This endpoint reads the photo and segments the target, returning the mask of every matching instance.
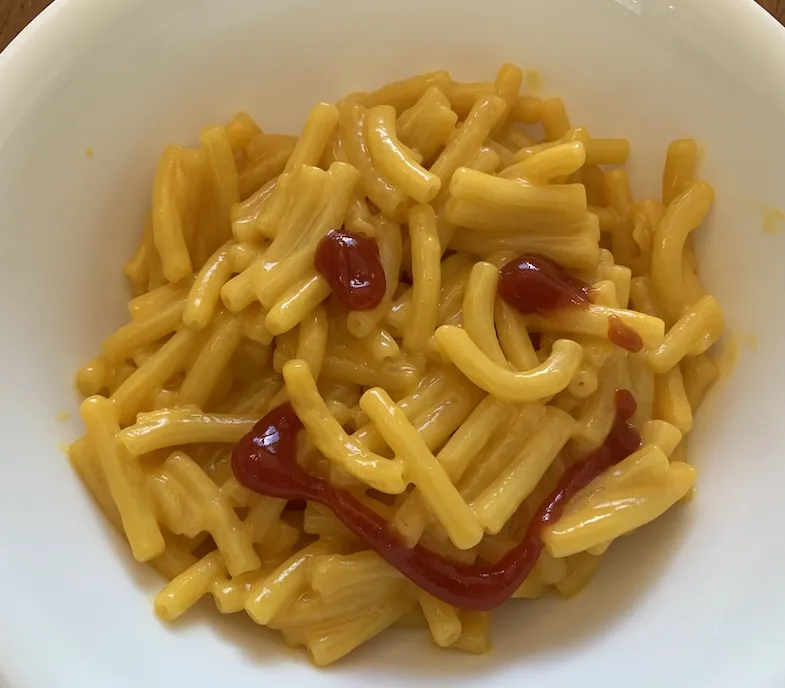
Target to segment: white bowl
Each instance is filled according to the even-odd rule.
[[[785,685],[785,536],[783,390],[785,386],[785,237],[763,232],[767,209],[785,206],[785,32],[750,0],[498,0],[484,4],[446,0],[329,0],[58,0],[0,56],[0,225],[2,232],[2,472],[0,496],[0,672],[12,688],[281,685],[304,680],[315,686],[487,685],[768,687]],[[656,193],[667,140],[695,136],[706,148],[704,172],[719,197],[709,226],[700,231],[699,248],[704,280],[721,301],[733,331],[755,334],[761,346],[754,352],[744,350],[733,373],[702,409],[691,452],[701,472],[697,500],[613,547],[601,573],[584,594],[571,602],[509,603],[495,624],[493,652],[480,658],[436,651],[422,633],[389,632],[329,671],[320,671],[246,619],[223,619],[206,603],[169,628],[152,614],[151,597],[162,582],[132,559],[92,505],[57,445],[79,433],[79,421],[57,422],[59,412],[76,410],[72,373],[123,319],[126,295],[119,269],[134,244],[148,204],[154,164],[164,143],[193,141],[199,126],[247,108],[267,130],[297,132],[310,104],[420,71],[446,67],[465,79],[488,78],[503,60],[541,69],[547,92],[565,97],[572,117],[597,134],[631,139],[636,191]]]

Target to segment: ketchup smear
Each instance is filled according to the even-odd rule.
[[[636,412],[636,403],[630,391],[620,390],[615,395],[616,419],[604,444],[596,451],[573,464],[562,474],[554,491],[543,500],[529,524],[521,541],[495,564],[464,564],[447,559],[419,545],[407,547],[398,538],[393,528],[378,514],[366,507],[348,491],[307,473],[296,461],[296,442],[301,423],[288,403],[271,410],[235,448],[232,457],[233,473],[242,485],[260,494],[288,500],[308,499],[326,506],[358,537],[363,540],[387,562],[420,587],[441,600],[460,608],[487,611],[499,606],[513,594],[530,573],[543,549],[540,533],[544,526],[560,518],[569,500],[606,470],[640,448],[641,436],[628,421]]]
[[[346,308],[353,311],[372,310],[382,302],[386,289],[386,277],[380,261],[378,245],[375,241],[362,235],[343,230],[331,230],[318,244],[314,260],[314,268],[325,277],[338,301]]]
[[[553,310],[570,307],[587,308],[590,302],[588,296],[590,288],[588,284],[572,276],[558,263],[544,256],[533,254],[525,254],[510,261],[501,268],[497,291],[502,299],[522,314],[544,314]],[[609,319],[608,334],[609,340],[616,345],[629,351],[637,353],[643,348],[643,343],[638,333],[626,326],[618,316],[611,315]]]

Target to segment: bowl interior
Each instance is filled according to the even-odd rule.
[[[0,463],[0,619],[0,669],[11,686],[205,685],[265,680],[306,680],[318,686],[389,685],[449,681],[456,685],[545,681],[552,685],[617,686],[634,676],[638,685],[779,685],[785,675],[785,589],[780,579],[785,557],[782,448],[785,441],[780,409],[785,370],[779,363],[785,342],[785,223],[772,209],[785,208],[785,94],[785,34],[749,0],[732,3],[625,0],[499,0],[481,5],[440,0],[375,3],[362,0],[225,0],[221,1],[60,0],[0,58],[0,225],[3,229],[1,398],[4,451]],[[671,138],[695,136],[705,148],[703,174],[715,187],[718,199],[710,221],[697,237],[703,279],[722,304],[741,351],[734,368],[703,408],[689,448],[701,475],[696,500],[612,547],[595,582],[575,601],[511,602],[496,616],[493,653],[479,658],[437,651],[420,631],[387,633],[334,669],[317,674],[305,659],[244,618],[221,618],[207,601],[170,629],[153,617],[150,599],[162,581],[132,560],[82,490],[57,444],[80,434],[79,420],[59,421],[60,412],[76,410],[72,373],[125,318],[126,290],[120,275],[146,214],[156,156],[170,142],[192,143],[201,125],[227,120],[239,108],[250,111],[265,130],[297,133],[311,104],[421,71],[445,67],[466,80],[490,78],[503,60],[541,70],[545,94],[565,97],[572,122],[584,124],[596,136],[624,136],[634,143],[631,173],[638,196],[657,195],[665,149]]]

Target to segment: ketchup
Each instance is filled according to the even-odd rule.
[[[235,448],[232,457],[232,467],[237,480],[247,488],[264,495],[290,500],[308,499],[326,506],[358,537],[363,540],[387,562],[420,587],[441,600],[461,608],[484,611],[497,607],[513,594],[530,573],[543,549],[540,533],[544,526],[560,518],[569,500],[601,474],[639,448],[642,436],[628,422],[636,410],[635,400],[628,390],[618,390],[615,395],[616,419],[606,441],[599,449],[570,466],[561,476],[555,489],[543,500],[529,524],[520,542],[495,564],[462,564],[443,557],[419,545],[409,548],[399,540],[393,528],[378,514],[365,506],[350,492],[306,472],[296,461],[296,442],[301,423],[288,403],[271,410]]]
[[[609,320],[608,337],[611,342],[620,347],[634,353],[640,352],[643,347],[643,342],[639,334],[624,324],[622,320],[616,315],[610,315]]]
[[[353,311],[372,310],[382,302],[386,289],[386,277],[380,261],[378,246],[375,241],[362,235],[343,230],[331,230],[319,243],[315,253],[314,268],[325,277],[338,301],[346,308]]]
[[[585,308],[589,306],[589,285],[571,275],[558,263],[546,257],[535,254],[525,254],[508,262],[501,268],[497,291],[502,299],[522,314],[546,314],[550,311],[569,307]],[[610,315],[608,321],[608,338],[614,344],[629,351],[637,353],[643,348],[643,342],[638,333],[625,325],[617,315]]]
[[[586,308],[589,304],[588,294],[589,285],[570,275],[561,265],[547,257],[535,254],[525,254],[508,262],[501,268],[497,291],[503,300],[522,314],[543,314],[550,311],[570,306]]]

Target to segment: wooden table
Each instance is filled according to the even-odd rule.
[[[38,14],[54,0],[0,0],[0,51]],[[785,25],[785,0],[755,0],[780,21]]]

